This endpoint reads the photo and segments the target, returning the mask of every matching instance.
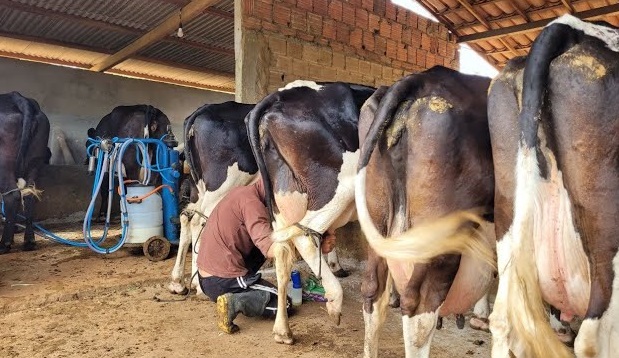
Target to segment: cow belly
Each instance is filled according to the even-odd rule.
[[[579,234],[575,231],[571,204],[566,190],[563,185],[562,173],[558,171],[555,165],[551,165],[552,169],[548,181],[543,182],[540,186],[539,199],[536,212],[534,238],[539,281],[543,299],[561,311],[563,320],[570,321],[574,315],[584,316],[588,306],[590,291],[590,283],[589,264]],[[554,160],[549,163],[554,164]]]

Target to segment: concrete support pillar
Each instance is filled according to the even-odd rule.
[[[244,6],[250,2],[242,0],[235,0],[234,19],[235,66],[235,101],[245,103],[256,103],[268,94],[269,69],[270,65],[270,52],[267,40],[260,32],[248,29],[244,25]]]

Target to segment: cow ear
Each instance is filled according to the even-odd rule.
[[[97,131],[93,128],[89,128],[87,132],[88,137],[91,138],[95,138],[96,132]]]

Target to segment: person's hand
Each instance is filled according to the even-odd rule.
[[[334,233],[328,231],[324,234],[321,246],[321,250],[322,254],[327,254],[333,250],[335,246],[336,242],[336,237]]]

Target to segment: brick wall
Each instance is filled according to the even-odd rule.
[[[295,79],[306,79],[328,81],[338,80],[375,86],[391,84],[407,74],[437,65],[458,68],[457,46],[445,27],[392,4],[389,0],[242,0],[242,29],[246,32],[253,32],[265,37],[269,53],[267,65],[269,69],[267,88],[270,92]]]

